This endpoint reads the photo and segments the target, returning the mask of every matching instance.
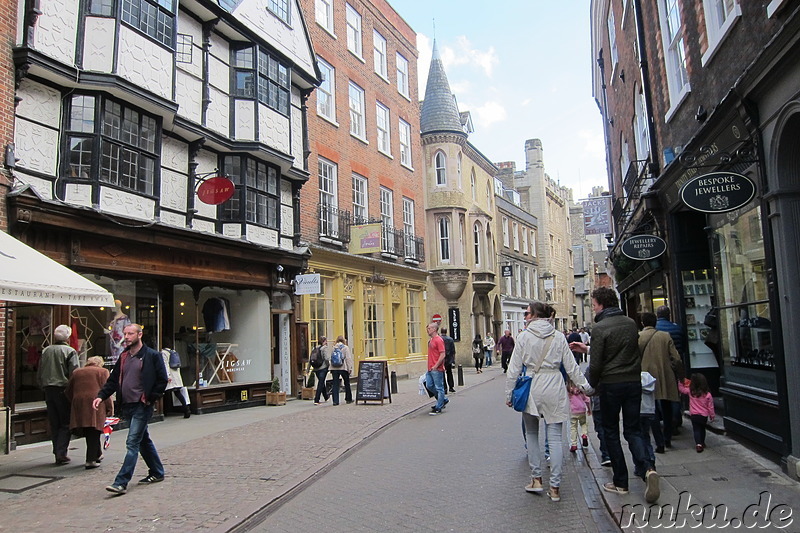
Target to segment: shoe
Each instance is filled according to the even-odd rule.
[[[58,465],[62,465],[67,464],[71,462],[71,458],[70,458],[66,456],[57,456],[55,459],[55,464]]]
[[[673,447],[671,443],[672,442],[665,442],[665,447],[667,448],[671,448]]]
[[[314,405],[321,405],[321,403],[319,402],[313,402]]]
[[[120,485],[110,485],[104,488],[106,489],[106,490],[115,494],[120,495],[126,494],[127,490],[128,489],[124,486]]]
[[[659,475],[655,470],[651,470],[646,473],[645,480],[647,487],[645,493],[645,499],[647,503],[654,503],[658,500],[660,496]]]
[[[353,403],[353,400],[346,400],[346,404],[350,404]]]
[[[532,493],[542,493],[543,491],[542,478],[532,478],[530,484],[525,487],[525,491]]]
[[[570,452],[575,453],[577,450],[578,449],[576,445],[572,445],[574,446],[570,446]]]
[[[456,393],[456,390],[451,388],[448,392],[451,393]]]
[[[340,405],[338,404],[340,403],[334,403],[331,405],[336,406]]]
[[[152,484],[160,482],[164,480],[164,476],[158,477],[154,475],[150,474],[148,476],[138,481],[138,484]]]
[[[430,416],[434,416],[438,415],[442,413],[442,411],[435,408],[430,412],[428,413]]]
[[[89,470],[90,469],[98,468],[101,465],[97,462],[86,462],[85,465],[85,469]]]
[[[191,414],[190,408],[187,405],[184,410],[184,417],[185,419],[190,418]]]
[[[95,462],[100,463],[103,461],[104,457],[104,456],[101,452],[100,456],[95,459]]]
[[[612,464],[611,460],[609,459],[603,459],[601,463],[601,466],[611,466]]]
[[[665,452],[665,447],[663,446],[657,446],[655,449],[655,453],[662,454],[666,453]]]
[[[558,487],[550,487],[547,494],[551,501],[555,502],[559,502],[561,498],[560,497],[560,488]]]
[[[704,445],[701,444],[697,444],[696,447],[696,452],[698,453],[702,453],[704,450]]]
[[[588,440],[588,436],[584,434],[581,438],[582,440],[582,445],[584,448],[588,448],[589,444]]]
[[[629,492],[628,488],[618,487],[613,482],[610,482],[603,484],[602,489],[608,492],[624,495],[628,494]]]

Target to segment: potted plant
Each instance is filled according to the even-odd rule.
[[[302,387],[301,392],[301,399],[306,400],[311,400],[314,398],[315,390],[315,372],[310,372],[306,381],[305,386]]]
[[[267,399],[266,401],[267,405],[286,405],[286,392],[281,391],[280,382],[278,377],[276,375],[272,381],[270,388],[270,390],[266,392]]]

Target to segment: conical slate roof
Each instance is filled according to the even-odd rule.
[[[424,100],[421,111],[421,130],[422,134],[437,132],[452,132],[465,134],[460,118],[459,112],[448,82],[437,46],[434,40],[431,62],[428,75]]]

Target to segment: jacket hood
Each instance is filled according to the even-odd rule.
[[[535,335],[540,338],[547,338],[555,333],[555,329],[553,325],[547,320],[539,319],[535,319],[531,321],[526,329]]]
[[[653,392],[655,389],[656,378],[654,377],[648,372],[643,371],[641,374],[641,383],[642,389],[648,392]]]

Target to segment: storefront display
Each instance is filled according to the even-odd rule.
[[[706,323],[706,316],[711,312],[714,298],[714,289],[712,280],[708,269],[698,269],[681,271],[681,276],[684,298],[685,319],[690,361],[690,365],[692,369],[707,368],[718,368],[718,362],[713,350],[707,344],[711,329]]]

